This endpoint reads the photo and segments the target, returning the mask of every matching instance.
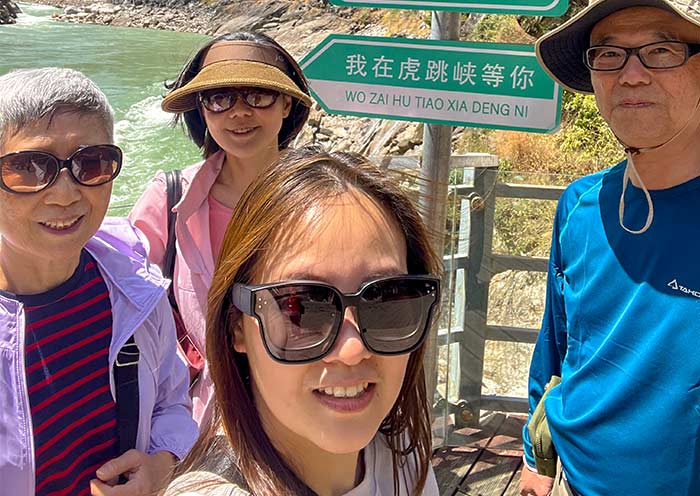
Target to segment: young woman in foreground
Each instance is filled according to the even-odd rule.
[[[163,110],[177,114],[176,121],[183,121],[192,140],[201,150],[205,160],[182,170],[182,198],[175,207],[176,256],[173,276],[174,294],[184,325],[198,355],[204,355],[206,302],[214,268],[227,224],[242,193],[259,173],[277,160],[281,151],[289,145],[306,122],[311,102],[306,81],[297,63],[287,51],[272,39],[260,33],[235,32],[218,37],[205,44],[186,65],[162,103]],[[167,181],[161,171],[150,184],[128,216],[149,240],[149,259],[163,268],[168,236]],[[206,365],[191,390],[194,418],[201,426],[210,417],[213,386]]]
[[[218,421],[209,427],[177,473],[183,474],[168,489],[167,495],[181,494],[270,496],[275,495],[438,495],[437,487],[430,463],[431,436],[422,362],[425,338],[439,306],[439,262],[432,250],[418,213],[388,171],[378,169],[359,156],[308,149],[290,153],[256,179],[240,201],[227,230],[209,296],[207,328],[207,354],[216,392]]]

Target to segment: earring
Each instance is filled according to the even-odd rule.
[[[213,139],[210,134],[208,130],[208,128],[205,128],[203,144],[204,149],[209,149],[213,142]]]

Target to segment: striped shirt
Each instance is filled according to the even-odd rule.
[[[25,368],[33,428],[35,455],[36,495],[90,495],[89,481],[94,478],[96,469],[118,455],[117,436],[116,407],[110,390],[108,354],[112,333],[112,311],[108,290],[93,257],[83,249],[79,267],[70,279],[56,288],[38,295],[16,296],[25,306],[26,324],[25,353]]]

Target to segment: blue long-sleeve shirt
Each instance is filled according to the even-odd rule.
[[[560,200],[555,217],[543,323],[531,363],[529,387],[530,414],[535,408],[551,375],[561,375],[562,383],[552,391],[544,402],[552,438],[572,487],[585,496],[700,495],[700,177],[668,189],[651,192],[655,213],[651,228],[639,236],[624,231],[617,220],[625,162],[608,170],[577,180],[567,189]],[[648,207],[643,192],[630,184],[625,199],[625,226],[639,230],[647,219]],[[534,468],[534,459],[526,425],[523,433],[526,460]]]

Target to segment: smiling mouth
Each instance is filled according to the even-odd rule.
[[[640,102],[622,102],[621,101],[620,106],[627,108],[641,108],[651,106],[651,102],[642,101]]]
[[[39,224],[54,230],[64,230],[69,229],[77,224],[83,217],[82,215],[70,220],[56,221],[47,221],[39,222]]]
[[[344,387],[338,386],[315,389],[315,391],[321,394],[337,398],[354,398],[360,396],[370,386],[370,382],[363,382],[354,386]]]
[[[248,127],[244,128],[241,128],[229,130],[232,134],[241,135],[247,134],[257,128],[254,127]]]

